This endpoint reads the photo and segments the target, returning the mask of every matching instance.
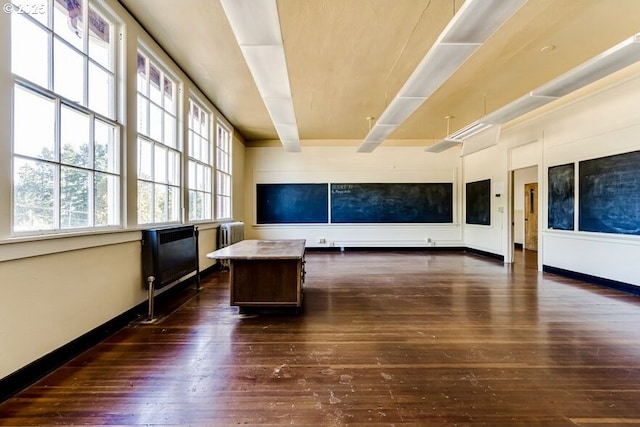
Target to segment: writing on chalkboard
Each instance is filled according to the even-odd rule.
[[[640,235],[640,151],[626,153],[579,162],[579,230],[587,231],[622,234]]]
[[[453,183],[337,183],[331,185],[331,223],[451,223],[453,219]]]
[[[349,194],[353,188],[353,184],[332,184],[331,189],[331,194]]]

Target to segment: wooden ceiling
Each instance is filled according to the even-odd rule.
[[[460,6],[463,0],[277,0],[278,8],[294,105],[302,146],[313,144],[359,145],[369,130],[368,116],[379,117]],[[522,8],[508,21],[389,138],[395,142],[425,145],[447,135],[445,116],[450,115],[450,131],[454,131],[495,110],[640,31],[640,0],[529,0]],[[119,0],[167,52],[232,124],[249,145],[278,138],[218,0]],[[546,45],[556,48],[547,52],[541,51]]]

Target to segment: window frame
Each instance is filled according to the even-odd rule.
[[[188,146],[186,150],[187,170],[185,175],[187,183],[185,189],[188,209],[186,221],[190,223],[205,223],[214,221],[214,178],[215,172],[213,166],[215,159],[215,148],[213,139],[214,129],[214,124],[213,113],[197,95],[190,93],[188,101],[188,112],[186,122]],[[198,193],[205,196],[204,216],[196,218],[192,217],[192,192]],[[192,113],[195,105],[207,120],[206,131],[206,136],[201,131],[197,133],[193,125],[194,123]],[[198,166],[205,169],[203,170],[208,173],[208,180],[205,184],[209,190],[199,188],[200,182],[192,183],[192,163],[197,170]],[[195,156],[196,135],[200,141],[205,137],[208,154],[207,159],[203,159],[201,154],[199,158]],[[205,201],[208,194],[208,203]],[[201,152],[202,144],[199,151]],[[197,171],[195,174],[197,179]]]
[[[136,81],[136,99],[137,121],[135,125],[137,159],[135,184],[137,199],[135,210],[135,224],[139,227],[162,226],[182,223],[184,214],[184,148],[179,125],[182,119],[180,106],[182,101],[182,82],[166,63],[156,55],[144,44],[139,41],[136,52],[138,66],[135,77]],[[150,175],[146,177],[141,177],[141,150],[143,142],[151,145],[150,164]],[[145,222],[141,220],[141,183],[150,188],[150,199],[148,217],[149,221]],[[155,138],[151,131],[152,108],[159,107],[161,116],[161,140]],[[159,95],[162,101],[161,106],[153,97],[151,90],[152,81],[151,74],[152,65],[160,74]],[[157,201],[156,196],[161,194],[155,190],[166,188],[166,199],[164,205],[164,216],[163,220],[157,220],[156,205]],[[173,111],[165,110],[165,77],[170,80],[173,87]],[[167,114],[173,118],[173,144],[167,144],[165,122]],[[141,55],[145,58],[145,93],[140,92],[139,61]],[[157,169],[157,160],[156,155],[164,149],[166,152],[165,170],[159,175]],[[140,101],[142,97],[146,103],[145,114],[145,133],[141,132]],[[171,180],[169,177],[171,170],[171,160],[174,168]]]
[[[12,24],[31,25],[30,29],[42,32],[46,41],[46,87],[21,73],[20,65],[10,66],[11,86],[11,117],[10,158],[9,163],[11,180],[10,193],[10,215],[8,229],[10,237],[20,237],[101,232],[122,229],[125,223],[123,206],[124,166],[123,127],[118,120],[121,110],[121,68],[123,20],[99,1],[85,0],[82,4],[82,28],[83,36],[80,48],[72,45],[54,27],[57,6],[54,0],[47,3],[47,19],[43,20],[25,13],[19,14],[13,13],[10,19]],[[22,229],[18,221],[18,172],[16,164],[21,162],[50,167],[53,171],[52,179],[53,191],[50,221],[51,226],[34,226],[33,222]],[[41,97],[51,102],[53,115],[52,158],[46,158],[29,152],[16,139],[20,120],[17,109],[17,90],[28,96]],[[62,43],[82,60],[82,102],[77,102],[68,98],[55,86],[54,71],[59,57],[55,48],[56,43]],[[63,227],[63,195],[65,191],[64,174],[70,172],[87,176],[85,191],[78,194],[86,197],[86,224]],[[81,142],[85,142],[87,164],[76,164],[64,159],[63,120],[65,111],[85,117],[88,126]],[[91,54],[93,43],[88,35],[91,30],[89,21],[91,12],[99,14],[108,24],[109,36],[106,66]],[[106,98],[107,111],[99,107],[95,109],[90,108],[92,87],[101,87],[90,76],[92,64],[109,74],[111,83]],[[100,145],[97,140],[96,131],[98,121],[111,129],[106,162],[109,166],[105,169],[95,148]],[[98,182],[104,174],[109,182],[107,190],[103,196],[107,202],[107,222],[99,223],[98,216],[105,213],[98,210]],[[12,27],[9,53],[10,63],[14,57],[14,49],[29,47],[30,39],[21,44]],[[83,127],[71,126],[72,132],[76,138]],[[33,147],[41,150],[47,147]]]
[[[233,133],[232,128],[218,118],[216,118],[215,125],[215,164],[214,168],[215,172],[215,205],[214,220],[219,221],[231,220],[233,216]],[[220,192],[226,181],[228,189],[228,194]],[[225,137],[226,141],[221,141],[221,130]],[[220,167],[225,161],[227,166],[226,170]],[[228,144],[228,149],[224,150],[223,144]],[[223,208],[227,212],[220,212]],[[226,179],[220,179],[222,177]]]

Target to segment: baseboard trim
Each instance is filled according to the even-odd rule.
[[[465,252],[466,252],[494,259],[499,261],[504,262],[504,256],[502,255],[497,254],[485,251],[467,247],[466,249],[465,247]]]
[[[620,291],[637,296],[640,296],[640,286],[595,276],[577,272],[547,265],[543,265],[543,272],[550,273],[580,281],[605,287]]]
[[[523,248],[523,244],[521,243],[514,243],[514,249],[517,249],[522,250]]]
[[[101,325],[12,373],[0,380],[0,403],[20,392],[79,355],[98,344],[125,327],[147,315],[148,309],[148,300],[141,303]],[[195,276],[173,286],[155,297],[156,306],[161,307],[164,301],[194,285],[196,281]],[[215,265],[200,272],[201,277],[219,269]]]

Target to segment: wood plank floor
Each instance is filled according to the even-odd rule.
[[[451,253],[353,251],[342,253],[308,253],[304,312],[299,315],[280,313],[241,315],[228,304],[228,272],[209,274],[199,295],[189,288],[184,303],[156,324],[130,326],[0,405],[0,425],[179,425],[230,426],[234,425],[373,426],[409,425],[418,426],[640,426],[640,298],[535,270],[535,254],[519,254],[514,266],[475,256]]]

